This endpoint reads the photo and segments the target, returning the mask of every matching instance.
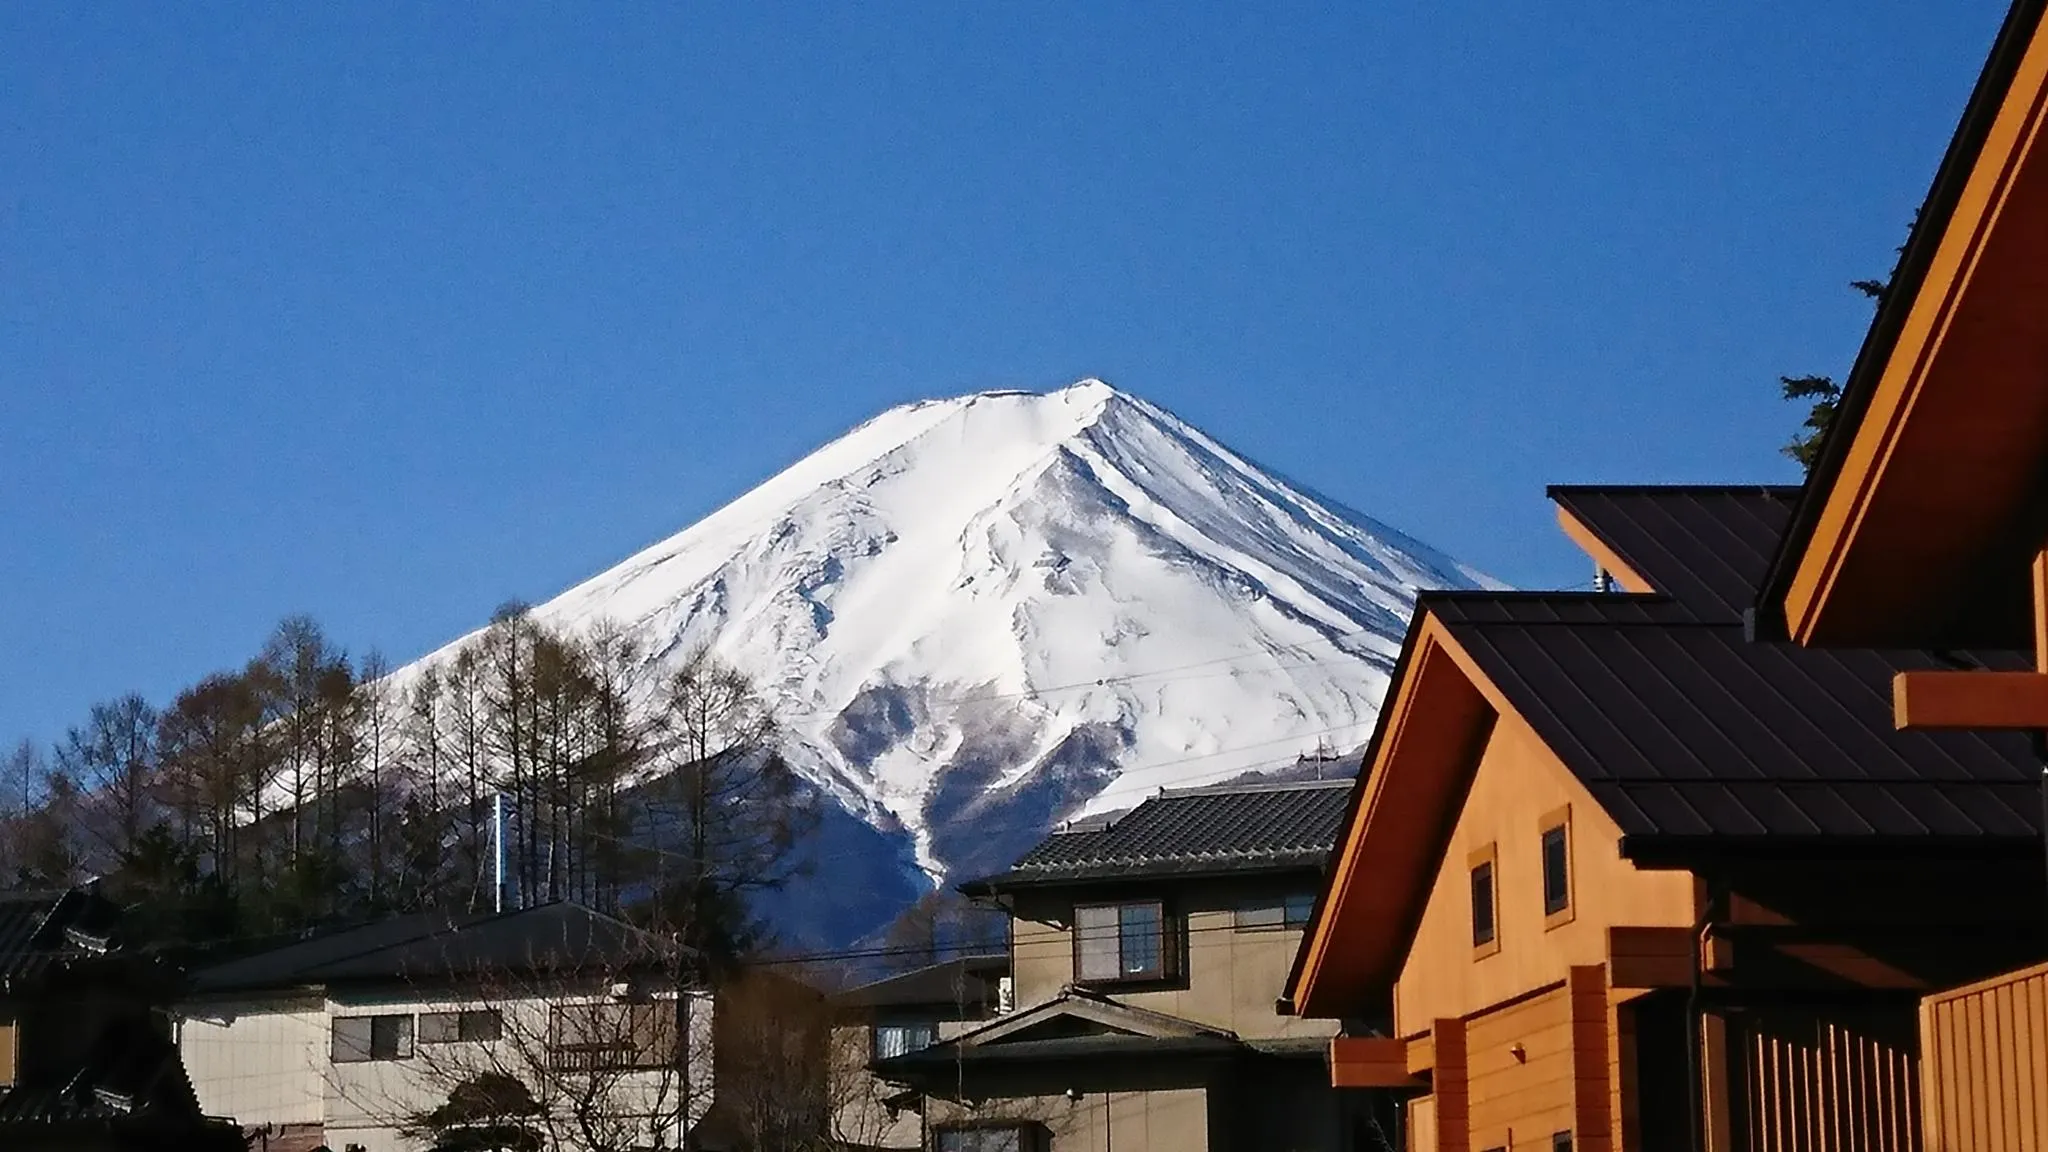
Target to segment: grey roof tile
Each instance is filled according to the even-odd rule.
[[[1102,828],[1054,833],[1022,857],[1010,870],[967,886],[971,890],[1113,878],[1126,875],[1320,868],[1333,847],[1346,806],[1350,780],[1167,791],[1148,799]]]

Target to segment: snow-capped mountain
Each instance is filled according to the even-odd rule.
[[[891,870],[907,858],[929,876],[954,876],[1001,866],[1061,818],[1128,805],[1157,787],[1221,781],[1327,746],[1353,748],[1370,732],[1417,588],[1493,586],[1487,578],[1409,537],[1280,479],[1156,406],[1090,379],[1051,393],[994,392],[898,407],[868,421],[701,521],[535,608],[539,619],[572,629],[608,617],[639,634],[654,672],[703,645],[750,674],[779,711],[793,764],[892,849]]]

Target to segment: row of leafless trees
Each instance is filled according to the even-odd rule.
[[[65,885],[96,875],[112,894],[159,917],[158,934],[192,941],[293,929],[330,919],[426,908],[489,908],[493,894],[494,803],[505,805],[508,899],[524,902],[569,898],[658,920],[710,955],[734,955],[749,942],[748,896],[792,877],[799,843],[816,822],[811,797],[775,752],[774,719],[746,678],[702,653],[675,664],[652,661],[628,633],[611,625],[567,635],[512,605],[444,662],[394,677],[376,655],[354,660],[307,617],[285,619],[245,667],[204,677],[159,709],[136,694],[99,704],[52,749],[22,743],[0,762],[0,879],[16,884]]]

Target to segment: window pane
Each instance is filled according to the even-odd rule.
[[[1133,904],[1121,906],[1120,914],[1121,974],[1127,976],[1163,975],[1161,959],[1162,916],[1160,907],[1155,904]]]
[[[1241,907],[1237,910],[1235,922],[1237,929],[1261,929],[1281,927],[1285,922],[1285,909],[1279,904],[1264,904]]]
[[[1306,925],[1313,910],[1315,897],[1313,893],[1297,893],[1287,897],[1285,903],[1285,923],[1291,927]]]
[[[1491,942],[1495,936],[1494,913],[1493,869],[1491,863],[1481,863],[1471,870],[1471,891],[1473,942],[1475,946]]]
[[[371,1059],[371,1033],[372,1017],[346,1017],[333,1019],[331,1041],[331,1059],[337,1063],[366,1061]]]
[[[502,1033],[502,1019],[498,1009],[465,1011],[460,1013],[458,1027],[459,1040],[471,1042],[487,1042],[500,1040]],[[421,1017],[423,1029],[425,1019]]]
[[[929,1023],[879,1025],[875,1027],[873,1037],[873,1054],[876,1059],[886,1059],[907,1054],[929,1047],[936,1042],[936,1025]]]
[[[1024,1152],[1023,1129],[1016,1127],[982,1127],[962,1129],[942,1129],[937,1134],[937,1145],[940,1152]]]
[[[413,1026],[413,1017],[409,1015],[382,1015],[371,1018],[370,1049],[372,1059],[401,1059],[412,1056]]]
[[[1573,1146],[1573,1137],[1570,1131],[1555,1132],[1552,1138],[1552,1152],[1572,1152]]]
[[[421,1013],[418,1019],[418,1041],[423,1044],[437,1044],[454,1042],[461,1038],[460,1022],[462,1014],[453,1012]]]
[[[1542,835],[1542,853],[1545,914],[1553,914],[1564,910],[1569,904],[1567,836],[1563,825],[1545,831]]]
[[[1118,908],[1111,906],[1076,908],[1076,929],[1078,934],[1079,966],[1078,978],[1085,981],[1116,979],[1120,973]]]

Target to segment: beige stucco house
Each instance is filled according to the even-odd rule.
[[[925,1146],[940,1152],[1111,1152],[1388,1148],[1377,1095],[1332,1090],[1325,1057],[1336,1024],[1280,1015],[1275,1007],[1346,805],[1348,781],[1167,790],[1124,813],[1057,831],[1005,872],[964,886],[969,896],[999,903],[1011,912],[1014,1010],[949,1039],[874,1062],[877,1075],[916,1094]]]

